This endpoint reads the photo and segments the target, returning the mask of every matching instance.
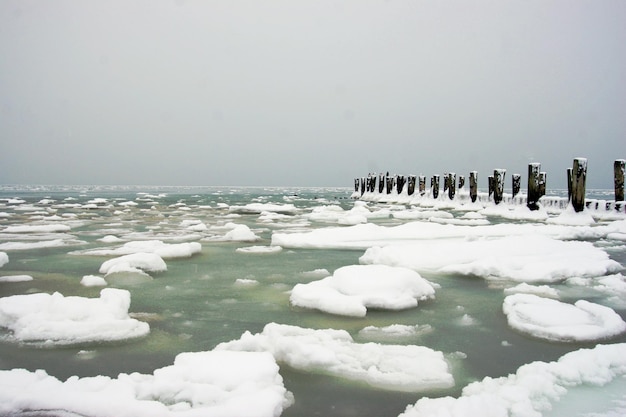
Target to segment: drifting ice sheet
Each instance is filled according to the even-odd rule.
[[[149,241],[134,241],[128,242],[117,248],[106,248],[72,252],[72,254],[96,256],[119,256],[140,253],[153,253],[158,255],[163,258],[183,258],[190,257],[195,254],[201,252],[201,244],[197,242],[189,242],[174,244],[169,244],[159,240],[151,240]]]
[[[293,305],[303,307],[316,309],[333,314],[361,317],[365,316],[368,308],[399,310],[418,306],[418,301],[434,297],[435,291],[432,285],[415,271],[405,268],[393,267],[382,265],[353,265],[337,269],[333,275],[307,284],[296,284],[291,293],[290,300]]]
[[[413,405],[408,407],[399,417],[429,417],[434,416],[461,417],[498,417],[502,416],[521,417],[530,416],[537,417],[551,409],[551,404],[555,403],[566,394],[569,388],[584,385],[602,386],[616,378],[626,376],[626,344],[615,344],[611,345],[599,345],[592,349],[583,349],[566,354],[554,362],[534,362],[520,367],[515,374],[499,378],[486,377],[482,381],[469,384],[463,390],[459,398],[446,397],[433,399],[429,398],[422,398]]]
[[[509,325],[519,331],[540,338],[555,341],[574,342],[586,342],[609,338],[620,334],[626,331],[626,324],[616,312],[610,308],[583,300],[579,300],[573,305],[550,299],[530,294],[515,294],[506,297],[503,304],[503,311],[506,315]]]
[[[154,272],[167,271],[167,266],[161,257],[154,253],[133,253],[133,254],[117,257],[104,262],[100,267],[99,272],[107,275],[119,272],[123,272],[140,273],[145,274],[143,270]]]
[[[537,234],[536,236],[513,236],[495,239],[485,239],[469,241],[463,240],[437,240],[413,242],[409,244],[369,248],[359,260],[364,264],[381,264],[406,267],[421,272],[433,272],[480,276],[486,278],[508,279],[520,282],[554,282],[577,276],[598,276],[623,269],[619,263],[610,259],[607,253],[588,242],[558,240]]]
[[[330,329],[318,330],[271,323],[265,326],[263,332],[254,335],[246,331],[240,339],[218,345],[215,350],[254,351],[266,351],[272,353],[276,361],[285,363],[296,369],[317,371],[349,379],[366,382],[370,385],[384,389],[413,392],[444,388],[448,388],[454,385],[454,380],[442,353],[422,346],[385,345],[374,343],[357,344],[346,331]]]
[[[215,352],[182,353],[176,357],[173,365],[158,369],[151,375],[135,373],[121,374],[115,379],[103,376],[82,378],[72,377],[62,382],[40,370],[35,372],[19,369],[0,371],[0,415],[12,415],[23,410],[37,410],[38,415],[46,415],[47,410],[53,415],[116,416],[150,417],[159,416],[211,417],[242,416],[277,417],[291,402],[291,395],[285,388],[276,363],[269,353],[237,352]]]
[[[4,252],[0,252],[0,268],[9,262],[9,258],[8,255]]]
[[[49,344],[67,345],[91,342],[108,341],[116,341],[146,336],[149,332],[149,325],[129,317],[130,293],[124,289],[102,289],[99,298],[88,298],[72,296],[66,297],[59,293],[50,294],[42,293],[12,296],[0,298],[0,326],[11,329],[16,340],[26,342],[45,342]]]

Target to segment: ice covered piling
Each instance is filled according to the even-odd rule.
[[[45,342],[49,344],[67,345],[91,342],[116,341],[141,337],[149,334],[149,325],[129,317],[128,312],[130,305],[130,293],[125,290],[109,288],[101,290],[99,298],[88,298],[73,296],[64,296],[56,291],[53,295],[42,293],[12,296],[0,298],[0,326],[10,329],[15,339],[24,342]]]
[[[318,330],[274,323],[266,324],[262,332],[254,335],[246,331],[240,339],[220,344],[214,350],[221,350],[270,352],[279,363],[284,363],[296,369],[319,372],[357,381],[361,381],[378,388],[409,392],[415,392],[452,387],[455,382],[442,353],[426,347],[411,345],[390,345],[374,343],[356,344],[346,330],[324,329]]]
[[[625,174],[626,160],[622,159],[619,159],[614,161],[614,177],[615,199],[616,202],[624,202],[624,178]]]
[[[337,269],[332,276],[306,284],[296,284],[291,293],[290,300],[293,305],[320,310],[328,313],[347,316],[364,317],[368,308],[398,310],[416,307],[419,301],[435,297],[435,290],[432,285],[415,271],[405,268],[382,265],[353,265]]]
[[[571,179],[572,183],[571,186],[572,192],[571,199],[571,203],[577,213],[584,210],[585,206],[585,193],[587,169],[587,158],[575,158],[573,162],[572,176]]]

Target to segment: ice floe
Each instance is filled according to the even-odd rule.
[[[139,253],[152,253],[166,259],[179,258],[186,258],[201,252],[202,247],[199,242],[167,243],[160,240],[147,240],[143,241],[135,241],[127,242],[120,247],[114,248],[102,248],[71,252],[71,254],[97,256],[118,256]]]
[[[92,275],[86,275],[81,279],[80,284],[88,287],[97,286],[104,286],[108,285],[107,281],[103,278],[98,276]]]
[[[515,294],[505,297],[502,310],[507,317],[508,324],[513,328],[521,332],[535,337],[553,341],[570,342],[587,342],[611,338],[626,331],[626,324],[614,310],[608,307],[582,300],[577,301],[574,305],[530,294]]]
[[[4,252],[0,252],[0,267],[1,267],[5,265],[9,262],[9,258],[7,254]]]
[[[229,207],[229,211],[233,213],[246,214],[259,214],[263,212],[272,212],[286,214],[294,214],[299,210],[292,204],[285,204],[263,203],[251,203],[241,206],[236,206],[234,205]]]
[[[378,388],[410,392],[417,392],[451,387],[455,383],[443,353],[426,347],[413,345],[391,345],[372,343],[355,343],[349,333],[344,330],[326,329],[317,330],[273,323],[266,325],[261,333],[253,334],[247,331],[237,340],[219,344],[215,350],[222,350],[270,352],[279,363],[284,363],[296,369],[318,372],[363,382]]]
[[[342,267],[336,270],[333,275],[320,280],[305,284],[297,284],[293,289],[290,296],[291,303],[296,306],[316,309],[333,314],[360,317],[365,316],[368,308],[399,310],[416,307],[419,301],[435,297],[435,290],[432,285],[415,271],[405,268],[382,265],[354,265]]]
[[[29,275],[9,275],[7,276],[0,276],[0,282],[23,282],[32,281],[33,277]]]
[[[107,275],[121,272],[138,273],[145,274],[144,271],[153,272],[161,272],[167,270],[167,266],[163,259],[158,254],[152,253],[132,253],[132,254],[120,256],[106,261],[100,267],[99,272]]]
[[[589,242],[579,241],[563,241],[540,235],[514,236],[495,239],[463,240],[437,240],[412,242],[402,245],[369,248],[359,260],[364,264],[382,264],[406,267],[421,272],[432,272],[478,276],[486,278],[505,279],[521,282],[554,282],[577,276],[597,276],[622,270],[622,266],[617,262],[609,258],[607,253]]]
[[[556,362],[534,362],[521,366],[515,374],[497,378],[487,377],[480,381],[465,386],[460,397],[422,398],[405,410],[399,417],[433,417],[438,416],[461,417],[499,417],[504,416],[523,417],[528,416],[538,417],[549,412],[554,404],[564,397],[571,390],[582,385],[601,386],[626,375],[626,344],[599,345],[592,349],[582,349],[565,354]]]
[[[99,298],[88,298],[73,296],[64,296],[57,292],[52,294],[42,293],[12,296],[0,298],[0,326],[10,329],[14,338],[22,342],[42,342],[50,345],[66,345],[108,341],[116,341],[141,337],[149,334],[149,324],[128,317],[131,297],[129,291],[109,288],[101,290]]]
[[[278,246],[251,246],[247,247],[237,248],[236,252],[242,253],[265,254],[272,253],[276,253],[282,251],[282,247]]]
[[[149,417],[159,416],[212,417],[241,416],[278,417],[293,401],[292,395],[285,388],[276,363],[271,354],[260,352],[209,351],[205,352],[186,352],[177,355],[172,365],[157,369],[151,375],[138,373],[120,374],[115,378],[103,376],[78,378],[74,377],[61,381],[42,370],[33,372],[22,369],[0,371],[0,415],[11,415],[27,410],[35,410],[40,415],[120,416]]]

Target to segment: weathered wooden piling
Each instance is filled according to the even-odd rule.
[[[572,194],[572,168],[567,168],[567,176],[568,196],[568,202],[572,201],[571,200]]]
[[[388,175],[387,174],[386,187],[386,192],[387,194],[391,194],[391,192],[394,186],[394,178]]]
[[[358,192],[359,190],[360,185],[360,181],[359,178],[355,178],[354,181],[354,192]]]
[[[494,189],[494,178],[491,174],[489,177],[488,175],[488,195],[490,198],[493,193]]]
[[[434,199],[438,198],[439,192],[440,177],[438,175],[434,175],[431,179],[431,185],[432,195]]]
[[[528,168],[528,180],[527,203],[527,207],[531,210],[539,210],[538,202],[541,196],[539,190],[539,173],[541,165],[540,163],[529,163]]]
[[[375,191],[376,187],[376,182],[377,178],[376,174],[373,174],[370,179],[370,184],[369,191],[373,193]]]
[[[478,188],[477,183],[477,171],[471,171],[469,176],[470,192],[470,198],[473,203],[476,201],[477,197],[477,192]]]
[[[512,174],[512,197],[515,198],[515,196],[519,193],[521,186],[521,175],[519,174]]]
[[[546,195],[547,172],[540,172],[539,175],[539,196],[542,197]]]
[[[360,184],[361,191],[361,195],[363,195],[365,191],[366,181],[365,177],[361,177]]]
[[[465,176],[461,175],[458,178],[458,189],[462,189],[464,187],[465,183]]]
[[[495,169],[493,177],[494,189],[494,200],[495,204],[500,204],[503,198],[504,192],[504,182],[506,171],[505,169]]]
[[[421,175],[419,177],[419,192],[422,197],[425,193],[425,189],[426,181],[425,176]]]
[[[616,202],[620,201],[624,201],[624,180],[625,172],[626,160],[622,159],[619,159],[614,161],[614,176],[615,198]]]
[[[455,196],[456,188],[456,173],[452,172],[448,173],[448,195],[450,200],[453,200]]]
[[[405,182],[406,184],[406,179],[404,175],[398,175],[396,181],[397,193],[400,194],[401,194],[404,188]]]
[[[378,192],[381,194],[383,193],[386,181],[386,177],[384,173],[379,174]]]
[[[586,184],[587,162],[587,158],[576,158],[573,160],[572,179],[572,196],[571,200],[573,208],[577,212],[583,211],[585,207],[585,190]]]
[[[413,195],[415,191],[416,180],[416,176],[414,175],[410,175],[408,178],[408,182],[407,189],[408,195]]]
[[[444,194],[445,194],[449,187],[449,182],[448,173],[446,172],[445,171],[443,176],[444,180],[444,185],[443,190]]]

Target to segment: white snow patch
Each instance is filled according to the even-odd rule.
[[[103,278],[98,276],[92,275],[86,275],[81,279],[80,284],[81,284],[88,287],[95,286],[105,286],[107,285],[107,281]]]
[[[125,290],[108,288],[101,291],[99,298],[88,298],[73,296],[64,296],[57,292],[52,294],[40,293],[5,297],[0,299],[0,326],[10,329],[15,339],[25,342],[44,342],[55,345],[65,345],[90,342],[123,340],[145,336],[149,333],[149,324],[129,318],[130,293]]]
[[[426,347],[411,345],[388,345],[373,343],[358,344],[354,342],[351,336],[344,330],[327,329],[317,330],[272,323],[265,325],[263,332],[254,335],[246,331],[240,339],[218,345],[215,350],[256,351],[266,351],[271,353],[279,363],[284,363],[296,369],[320,372],[353,380],[365,382],[372,386],[384,389],[412,392],[444,388],[448,388],[454,385],[454,380],[442,353]]]
[[[99,272],[107,275],[120,272],[143,273],[143,271],[156,272],[166,271],[167,267],[163,259],[158,255],[154,253],[133,253],[108,260],[101,265]]]
[[[584,342],[605,339],[618,335],[626,331],[626,324],[614,310],[608,307],[582,300],[577,301],[574,305],[530,294],[515,294],[506,297],[503,304],[503,311],[507,318],[508,323],[512,328],[535,337],[554,341],[571,342]]]
[[[316,309],[333,314],[361,317],[365,316],[368,308],[372,308],[398,310],[416,307],[419,301],[434,298],[435,290],[431,284],[416,272],[407,268],[391,267],[384,265],[354,265],[338,268],[332,276],[306,284],[298,284],[293,288],[290,298],[291,303],[296,306]]]

